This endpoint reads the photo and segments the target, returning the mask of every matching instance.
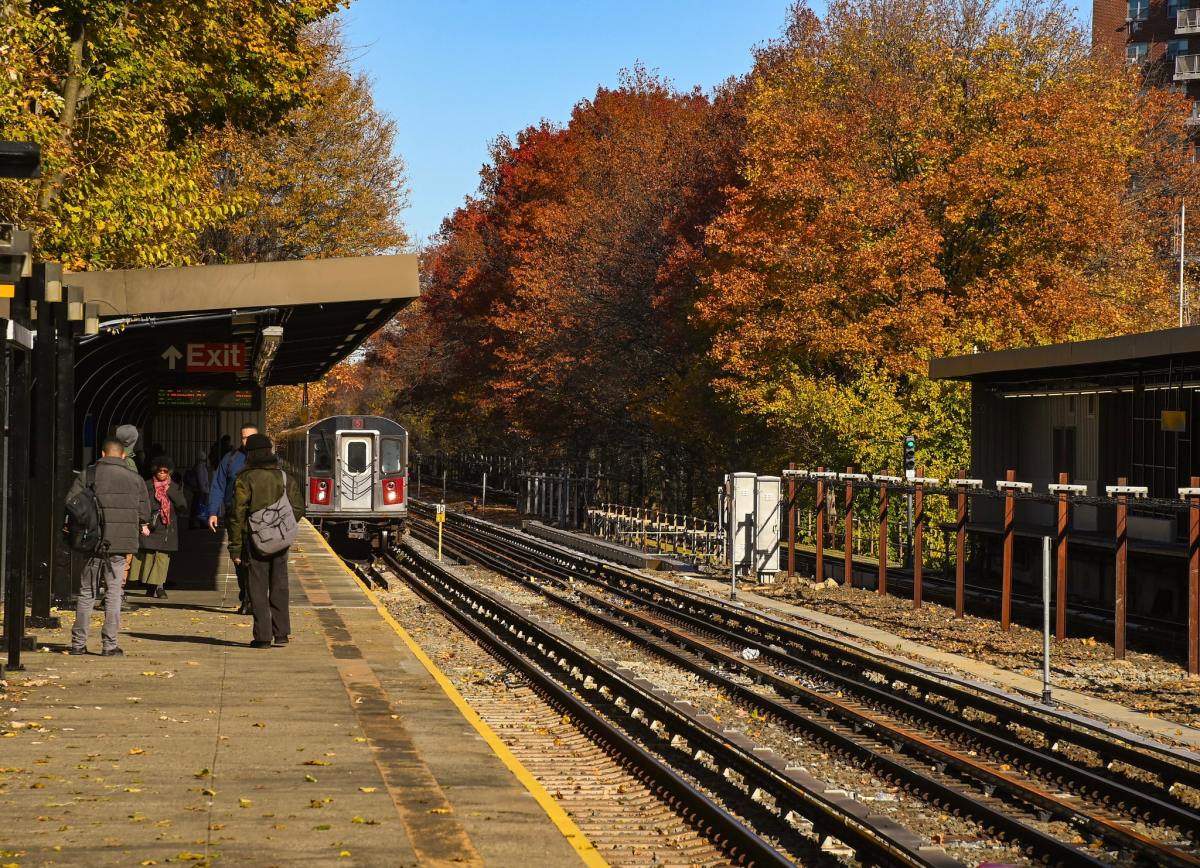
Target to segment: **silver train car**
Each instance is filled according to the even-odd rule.
[[[294,475],[304,491],[307,517],[330,539],[338,537],[371,541],[374,546],[384,545],[387,537],[402,534],[407,530],[408,508],[408,432],[394,420],[372,415],[338,415],[287,430],[277,436],[276,449],[286,471]]]

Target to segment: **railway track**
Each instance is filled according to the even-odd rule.
[[[862,864],[942,867],[960,864],[890,820],[870,813],[862,804],[826,786],[768,750],[759,749],[740,732],[728,730],[687,703],[678,702],[628,669],[600,660],[568,642],[542,622],[456,576],[409,545],[384,557],[388,566],[406,578],[410,586],[521,675],[555,706],[572,716],[587,735],[621,758],[663,799],[717,843],[732,861],[753,865],[829,864],[829,848],[851,850]]]
[[[453,516],[446,527],[450,550],[537,589],[560,605],[648,647],[701,677],[722,685],[732,696],[930,801],[971,819],[996,835],[1021,843],[1031,857],[1061,864],[1097,864],[1093,853],[1044,830],[1048,822],[1063,824],[1105,850],[1106,860],[1195,866],[1198,819],[1193,807],[1176,796],[1177,790],[1195,793],[1197,766],[1189,754],[1103,736],[1068,715],[1048,715],[995,692],[981,694],[919,670],[865,655],[861,650],[714,598],[690,592],[464,516]],[[729,671],[749,675],[757,685],[751,688],[728,679]],[[757,651],[758,661],[745,661],[737,651]]]

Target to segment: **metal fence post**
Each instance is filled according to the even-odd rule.
[[[1189,582],[1188,605],[1188,673],[1193,676],[1200,675],[1200,497],[1192,497],[1188,499],[1189,507]],[[1200,476],[1192,476],[1189,483],[1193,489],[1200,489]]]
[[[1126,603],[1128,548],[1127,525],[1128,502],[1126,494],[1118,494],[1116,512],[1116,546],[1114,608],[1114,658],[1120,660],[1125,659],[1126,631]],[[1127,477],[1119,477],[1118,486],[1127,486]]]
[[[879,548],[877,593],[883,596],[887,592],[888,546],[888,492],[887,481],[882,481],[879,488]]]
[[[788,490],[789,505],[788,514],[788,581],[795,581],[795,547],[796,525],[796,506],[795,502],[796,492],[795,475],[789,475]],[[789,462],[789,469],[794,471],[796,466],[794,462]]]
[[[913,597],[913,609],[921,609],[922,601],[923,559],[924,492],[924,484],[921,478],[915,481],[914,504],[914,535],[913,558],[913,578],[914,582]],[[920,468],[917,473],[919,477],[924,477],[924,468]]]
[[[853,575],[853,523],[854,489],[853,480],[846,480],[844,516],[845,527],[844,532],[845,547],[844,556],[844,579],[846,587],[854,588]],[[854,474],[854,466],[846,468],[846,474]]]
[[[814,581],[819,583],[824,581],[824,546],[825,524],[825,512],[826,508],[824,479],[818,478],[816,485],[816,498],[817,502],[816,517],[816,529],[815,570]],[[817,472],[824,472],[824,466],[819,466]]]
[[[1057,513],[1057,528],[1056,615],[1055,635],[1058,642],[1065,639],[1067,600],[1069,510],[1068,494],[1063,490],[1058,496]],[[1059,474],[1059,485],[1069,484],[1069,474],[1064,472]]]
[[[1011,626],[1012,576],[1015,504],[1013,488],[1005,489],[1003,536],[1002,591],[1001,610],[1001,629],[1007,632]],[[1016,475],[1015,469],[1008,469],[1006,473],[1006,481],[1011,482],[1015,481]]]
[[[957,499],[956,526],[955,602],[955,618],[963,618],[965,614],[965,569],[967,506],[967,486],[964,480],[967,475],[967,471],[960,471]]]

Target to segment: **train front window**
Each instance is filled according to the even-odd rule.
[[[311,470],[315,472],[328,472],[332,470],[332,453],[329,442],[323,438],[313,439],[312,445],[313,451]]]
[[[389,438],[382,441],[381,446],[381,473],[386,476],[398,475],[403,473],[403,441]]]
[[[347,472],[355,474],[362,473],[367,470],[367,442],[360,440],[355,440],[347,444],[346,456]]]

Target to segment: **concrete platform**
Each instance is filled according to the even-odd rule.
[[[236,615],[237,585],[218,538],[206,530],[189,532],[172,566],[168,601],[129,594],[138,610],[122,617],[123,658],[100,658],[97,618],[85,658],[44,652],[26,656],[27,672],[10,674],[9,694],[0,707],[0,865],[300,864],[419,865],[443,864],[538,865],[602,864],[578,829],[463,702],[442,675],[305,522],[291,558],[292,644],[263,650],[249,648],[250,618]],[[38,632],[39,641],[65,648],[65,630]]]

